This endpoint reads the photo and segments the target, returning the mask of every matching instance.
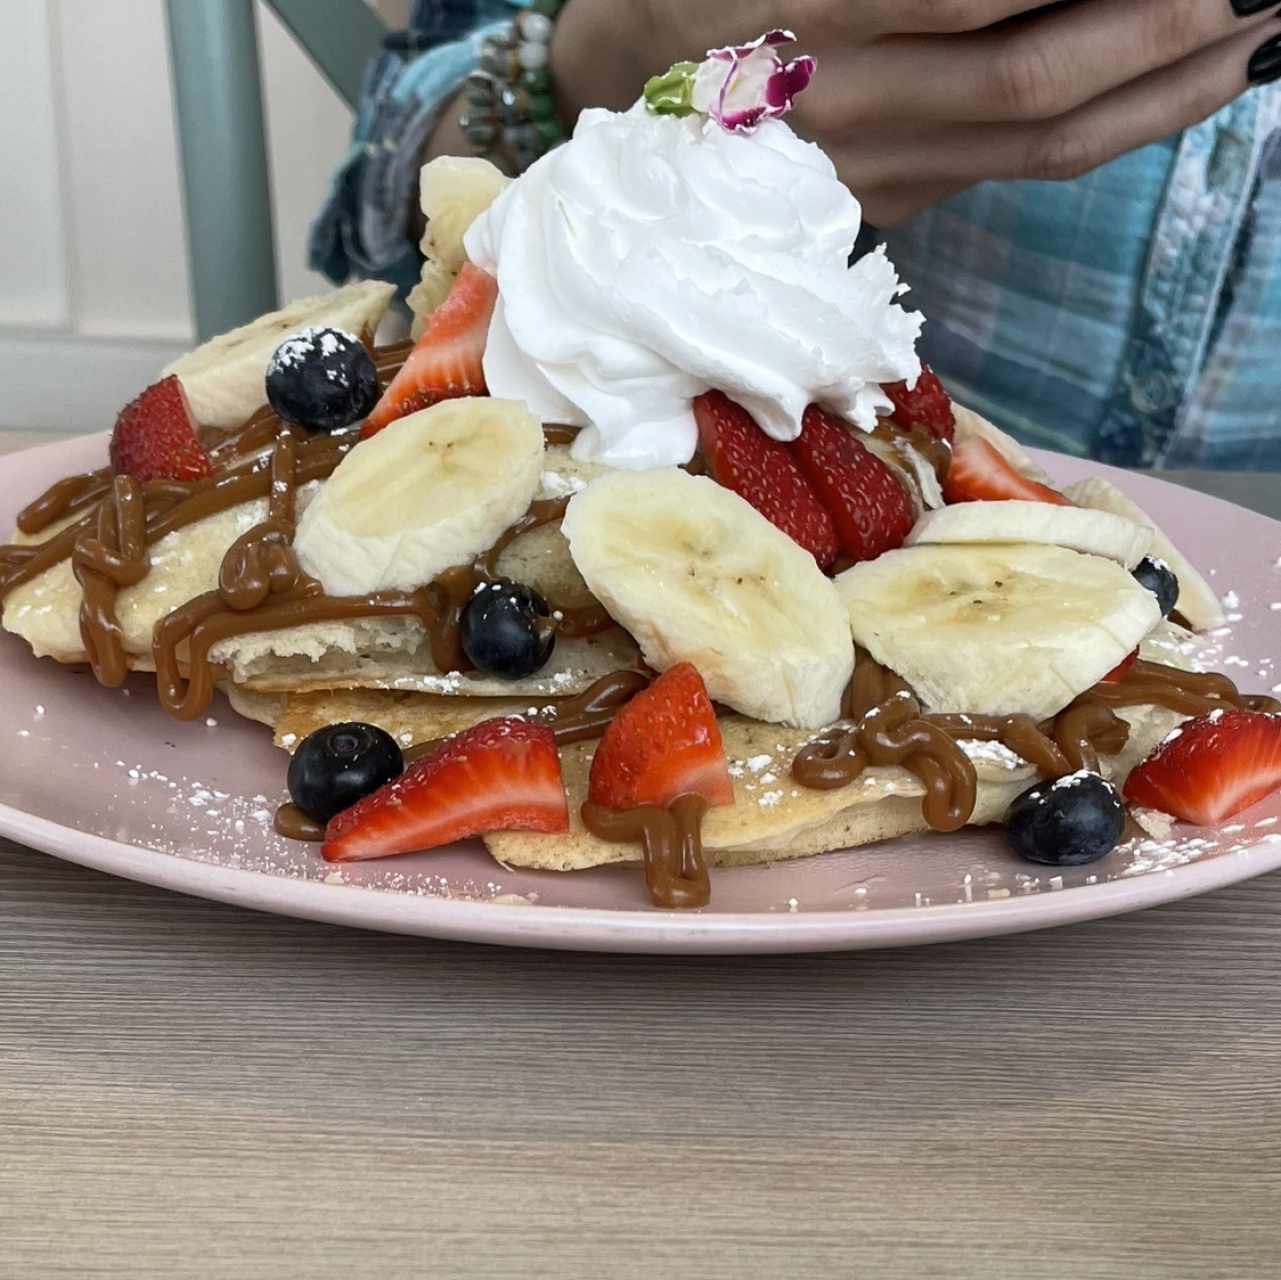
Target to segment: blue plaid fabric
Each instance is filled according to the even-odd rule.
[[[883,239],[913,292],[908,299],[928,315],[923,353],[960,397],[1027,442],[1123,465],[1281,470],[1281,87],[1254,91],[1199,127],[1124,157],[1072,183],[989,183],[950,200],[887,232],[867,229],[865,244]],[[407,290],[418,278],[419,256],[406,228],[420,150],[443,105],[476,63],[479,39],[523,6],[520,0],[416,0],[410,31],[391,35],[368,73],[352,146],[311,234],[311,264],[338,282],[353,274],[387,278]]]
[[[1072,183],[985,183],[881,235],[927,318],[922,352],[958,396],[1027,442],[1124,465],[1281,470],[1281,89],[1255,90],[1199,127],[1121,158]]]
[[[330,195],[311,229],[308,250],[309,264],[339,284],[353,275],[390,280],[406,292],[418,281],[421,258],[409,232],[409,213],[422,148],[445,106],[478,62],[480,41],[526,5],[528,0],[414,0],[409,30],[391,33],[367,71],[349,149],[334,178]]]

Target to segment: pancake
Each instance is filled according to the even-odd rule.
[[[431,658],[424,630],[415,619],[372,619],[349,623],[326,623],[238,637],[215,646],[210,655],[237,685],[254,692],[281,693],[343,688],[412,689],[443,695],[549,695],[577,693],[607,672],[636,663],[636,647],[620,629],[584,639],[560,640],[548,665],[532,677],[514,682],[440,671]],[[265,518],[268,504],[262,499],[241,504],[167,535],[149,548],[151,570],[139,584],[120,589],[115,600],[127,664],[134,671],[153,671],[152,636],[156,623],[179,605],[217,587],[223,556],[234,541]],[[25,639],[35,655],[78,665],[88,660],[80,636],[79,612],[83,594],[67,559],[7,595],[0,620],[5,629]],[[498,559],[498,572],[572,607],[592,601],[558,528],[549,525],[518,538]],[[577,491],[604,468],[573,459],[566,445],[552,445],[546,449],[541,497],[562,497]],[[73,521],[67,520],[31,538],[16,531],[11,540],[22,546],[44,541]],[[299,509],[303,511],[321,487],[317,482],[299,489]]]
[[[873,767],[848,787],[833,791],[808,790],[792,782],[789,765],[798,750],[817,736],[811,731],[790,729],[731,714],[719,720],[735,794],[735,804],[710,810],[703,822],[703,843],[710,865],[750,865],[862,845],[927,828],[920,808],[925,789],[911,773],[901,767]],[[446,737],[495,716],[532,714],[528,700],[437,696],[363,689],[288,696],[276,725],[276,744],[290,751],[311,732],[328,724],[354,720],[379,725],[405,746]],[[497,861],[511,866],[567,871],[640,859],[640,846],[605,842],[587,832],[578,813],[587,793],[594,742],[564,746],[560,753],[571,818],[570,833],[553,835],[504,831],[483,837]],[[970,826],[999,822],[1012,800],[1039,777],[1036,768],[994,744],[968,743],[963,746],[973,761],[980,786]],[[1132,728],[1125,750],[1101,761],[1105,775],[1119,783],[1185,717],[1153,706],[1119,711]]]

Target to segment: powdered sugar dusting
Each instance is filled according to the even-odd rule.
[[[974,739],[960,739],[957,744],[972,761],[986,763],[1012,771],[1023,768],[1027,763],[1023,758],[999,741],[986,741]]]
[[[344,343],[351,345],[361,345],[358,336],[347,332],[324,326],[311,326],[294,333],[279,344],[268,365],[267,373],[269,377],[282,371],[303,365],[312,358],[327,359],[338,353]],[[345,386],[350,384],[346,371],[332,369],[327,371],[329,379]]]

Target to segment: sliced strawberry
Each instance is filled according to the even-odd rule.
[[[446,300],[428,318],[424,332],[400,371],[396,374],[362,428],[362,437],[369,437],[393,421],[446,399],[487,394],[482,363],[488,330],[498,293],[497,281],[486,272],[470,263],[464,264]]]
[[[1100,679],[1102,683],[1118,683],[1139,659],[1140,652],[1137,648]]]
[[[950,468],[943,486],[944,499],[949,503],[985,500],[1016,500],[1037,501],[1059,505],[1073,505],[1064,495],[1049,487],[1031,480],[1020,474],[991,443],[977,435],[959,440],[954,446]]]
[[[889,550],[902,546],[915,521],[915,514],[909,492],[890,467],[867,449],[845,422],[812,404],[805,412],[801,436],[789,446],[796,461],[833,518],[842,552],[856,561],[870,560]]]
[[[894,404],[894,419],[900,426],[910,429],[922,429],[939,438],[952,442],[955,436],[955,420],[951,398],[934,372],[927,366],[923,366],[921,374],[914,388],[909,390],[906,382],[884,384],[882,388]]]
[[[1137,804],[1160,809],[1199,826],[1217,826],[1281,787],[1281,716],[1247,711],[1215,711],[1178,728],[1130,775],[1124,790],[1126,798]]]
[[[747,411],[717,390],[696,398],[694,408],[703,456],[715,481],[735,492],[801,546],[812,553],[821,568],[828,568],[840,550],[833,521],[786,446],[766,435]]]
[[[117,474],[128,474],[141,483],[159,480],[195,481],[211,474],[212,466],[208,455],[198,437],[196,424],[183,387],[176,375],[171,375],[150,386],[118,414],[109,447],[110,464]]]
[[[645,805],[666,805],[681,795],[698,794],[713,806],[733,804],[733,789],[716,716],[700,673],[691,663],[679,663],[625,705],[607,729],[593,759],[588,794],[592,802],[615,810]]]
[[[402,775],[330,820],[321,852],[326,860],[337,862],[360,860],[425,850],[488,831],[521,830],[555,833],[569,830],[568,809],[554,736],[549,728],[513,717],[488,720],[451,738],[435,752],[415,762]]]

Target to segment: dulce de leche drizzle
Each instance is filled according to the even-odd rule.
[[[0,548],[0,596],[69,557],[86,596],[81,611],[82,638],[96,674],[104,684],[121,684],[128,669],[115,607],[118,589],[143,581],[150,567],[146,548],[167,534],[248,501],[269,498],[267,518],[235,541],[221,564],[218,589],[192,599],[159,621],[152,636],[159,700],[178,719],[196,718],[208,708],[217,674],[208,654],[219,642],[242,635],[320,623],[402,616],[416,617],[426,630],[434,662],[442,673],[471,669],[460,644],[460,613],[478,586],[494,577],[499,556],[521,533],[562,519],[569,498],[538,502],[475,563],[446,571],[433,582],[413,592],[380,592],[358,597],[330,597],[301,568],[293,551],[298,487],[328,477],[359,438],[355,430],[300,437],[266,405],[235,432],[204,434],[215,473],[195,482],[160,481],[139,486],[129,478],[96,472],[56,483],[24,511],[24,531],[33,533],[93,502],[86,516],[41,544]],[[560,634],[571,637],[590,636],[615,625],[600,606],[552,607]],[[413,345],[404,343],[374,352],[381,381],[392,378]],[[573,428],[549,427],[544,434],[555,443],[572,438]]]
[[[115,607],[118,588],[138,584],[149,570],[145,533],[146,514],[140,488],[130,476],[116,476],[111,483],[110,499],[99,502],[94,529],[82,533],[73,547],[71,567],[84,593],[79,616],[80,634],[96,679],[106,687],[120,687],[128,672],[122,634]]]
[[[1155,705],[1188,716],[1204,715],[1217,709],[1234,709],[1273,713],[1281,711],[1281,701],[1266,695],[1243,695],[1231,679],[1222,674],[1189,672],[1140,659],[1117,682],[1097,685],[1081,698],[1112,707]]]
[[[651,676],[636,670],[618,670],[597,680],[580,694],[549,699],[531,705],[527,718],[544,722],[551,728],[558,747],[600,738],[622,706],[649,684]],[[449,735],[416,743],[403,750],[404,760],[408,764],[432,754],[449,740]]]
[[[710,900],[710,881],[702,850],[701,825],[708,804],[700,795],[690,794],[678,797],[665,807],[646,805],[620,811],[587,802],[582,806],[581,815],[585,826],[595,837],[614,843],[641,843],[647,887],[655,905],[668,909],[696,909],[707,905]]]
[[[954,831],[965,825],[972,813],[977,793],[977,778],[973,763],[944,730],[923,718],[921,705],[909,688],[898,688],[862,712],[857,719],[845,719],[799,751],[793,761],[792,776],[800,785],[813,790],[835,790],[853,783],[869,766],[903,765],[926,787],[923,808],[927,823],[935,830]],[[860,654],[856,669],[872,662]]]
[[[112,482],[112,470],[108,467],[83,474],[70,476],[54,483],[40,496],[19,512],[16,523],[19,530],[29,536],[34,536],[56,521],[69,515],[76,514],[94,505],[105,495]]]
[[[1221,707],[1276,712],[1281,703],[1263,695],[1242,695],[1230,679],[1220,674],[1187,672],[1149,661],[1138,661],[1118,681],[1097,684],[1053,718],[1040,723],[1026,715],[923,714],[919,701],[903,681],[859,648],[854,675],[843,699],[843,720],[798,752],[791,769],[796,782],[811,789],[828,790],[850,785],[871,765],[903,765],[926,787],[923,814],[933,830],[956,830],[972,816],[976,793],[974,766],[958,743],[962,740],[999,742],[1053,780],[1083,769],[1098,771],[1100,753],[1117,754],[1128,742],[1129,727],[1114,709],[1150,705],[1189,715],[1202,715]]]
[[[319,842],[324,840],[326,825],[311,818],[293,803],[279,805],[274,816],[273,825],[276,832],[284,838],[307,842]]]

